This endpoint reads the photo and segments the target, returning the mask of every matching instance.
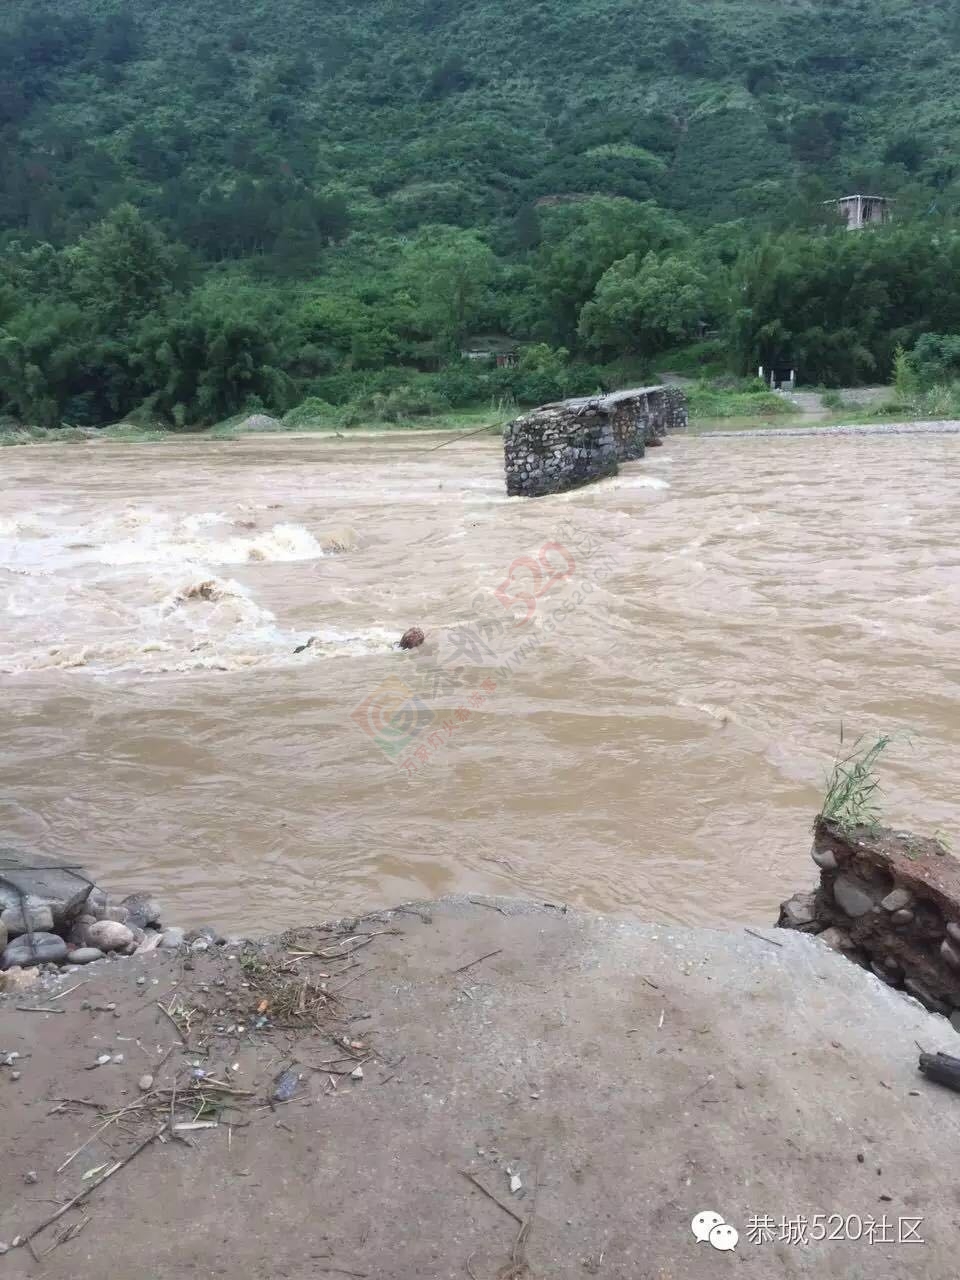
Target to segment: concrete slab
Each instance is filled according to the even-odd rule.
[[[286,1061],[297,1060],[307,1078],[291,1103],[251,1108],[248,1127],[197,1132],[193,1149],[176,1142],[150,1146],[89,1200],[87,1228],[37,1263],[18,1248],[0,1262],[6,1275],[62,1278],[353,1275],[405,1280],[620,1277],[666,1280],[795,1276],[952,1279],[956,1276],[960,1191],[953,1176],[960,1133],[960,1099],[917,1074],[917,1050],[960,1050],[953,1028],[807,936],[769,929],[765,936],[675,929],[501,900],[449,899],[364,919],[359,929],[377,934],[339,987],[353,1030],[374,1053],[357,1082],[310,1068],[336,1054],[277,1036],[211,1043],[207,1066],[222,1072],[233,1054],[258,1091]],[[212,1009],[219,987],[244,978],[241,962],[216,949],[189,959],[163,953],[101,964],[60,981],[64,989],[87,977],[90,984],[57,1002],[64,1015],[17,1012],[8,996],[0,1006],[0,1048],[32,1054],[15,1084],[0,1070],[0,1239],[7,1242],[83,1186],[82,1173],[109,1157],[96,1142],[58,1176],[55,1169],[94,1130],[96,1116],[76,1106],[50,1114],[59,1096],[129,1102],[144,1067],[172,1042],[171,1027],[154,1002],[172,993]],[[694,1239],[689,1222],[700,1211],[715,1211],[741,1234],[736,1249],[724,1253]],[[837,1238],[794,1243],[779,1237],[783,1218],[816,1223]],[[124,1064],[84,1071],[98,1051],[126,1048]],[[770,1217],[774,1238],[750,1239],[750,1219]],[[907,1218],[925,1243],[897,1243]],[[883,1219],[871,1242],[843,1238]],[[294,950],[325,949],[299,933]],[[111,1138],[122,1155],[133,1139]],[[297,962],[318,971],[321,957]]]

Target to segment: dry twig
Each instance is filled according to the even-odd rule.
[[[462,973],[485,960],[502,953],[503,948],[498,948],[475,959],[453,970],[453,974],[457,974]]]
[[[499,1198],[486,1188],[476,1177],[466,1170],[460,1170],[461,1174],[488,1198],[523,1227],[524,1220],[508,1206],[502,1202]]]
[[[54,1222],[94,1192],[105,1182],[128,1164],[143,1150],[153,1142],[161,1137],[168,1127],[168,1122],[164,1121],[162,1125],[144,1139],[124,1158],[116,1162],[96,1181],[72,1198],[23,1237],[24,1243],[28,1243]]]
[[[744,931],[752,936],[777,947],[782,947],[782,943],[776,940],[766,936],[748,927],[744,927]]]

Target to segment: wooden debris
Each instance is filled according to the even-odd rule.
[[[21,1238],[26,1245],[44,1230],[85,1199],[128,1164],[142,1151],[156,1140],[160,1139],[169,1126],[165,1120],[162,1125],[144,1139],[124,1158],[116,1162],[92,1184],[80,1192]]]

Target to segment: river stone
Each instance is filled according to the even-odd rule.
[[[9,936],[6,924],[0,918],[0,952],[6,946],[9,939]]]
[[[282,423],[278,419],[263,413],[249,415],[235,426],[235,430],[246,432],[266,432],[282,430]]]
[[[106,892],[98,887],[93,887],[82,906],[82,914],[87,915],[96,920],[104,918],[104,913],[108,910],[110,901]]]
[[[896,926],[905,926],[913,923],[914,919],[914,911],[904,908],[892,913],[890,919],[892,924]]]
[[[955,942],[960,943],[960,926],[954,922],[951,921],[946,924],[946,932],[949,938]]]
[[[838,877],[834,883],[833,890],[835,901],[848,916],[858,918],[866,914],[873,909],[875,902],[874,897],[865,883],[850,875],[845,874]]]
[[[102,920],[126,925],[129,920],[129,912],[125,906],[111,899],[100,918]]]
[[[60,963],[67,959],[67,943],[58,935],[43,931],[33,933],[32,937],[25,934],[9,943],[4,950],[0,967],[7,969],[17,966],[28,967],[44,963]]]
[[[960,968],[960,953],[949,940],[945,939],[941,944],[940,949],[940,955],[943,960],[954,968]]]
[[[69,944],[78,947],[88,946],[87,930],[97,922],[95,918],[85,914],[78,917],[69,930],[66,936]]]
[[[84,965],[104,958],[105,953],[97,947],[80,947],[68,953],[68,958],[70,963]]]
[[[50,906],[55,924],[69,919],[80,910],[90,890],[90,881],[81,868],[76,871],[60,869],[55,863],[31,853],[25,854],[4,847],[0,853],[0,908],[18,907],[22,894]]]
[[[185,939],[185,929],[177,927],[169,927],[163,930],[159,946],[163,949],[175,949],[182,945]]]
[[[902,888],[895,888],[882,899],[880,905],[887,911],[892,913],[910,907],[913,901],[913,895],[909,890]]]
[[[144,938],[137,947],[137,954],[153,951],[160,945],[163,936],[159,930],[151,929],[147,929],[144,934]]]
[[[104,919],[93,924],[87,928],[86,933],[87,944],[105,951],[117,951],[129,946],[134,940],[134,934],[126,925],[109,919]]]
[[[14,966],[4,972],[0,973],[0,991],[19,994],[32,990],[40,983],[41,977],[40,971],[35,968],[24,968],[20,966]]]
[[[819,941],[835,951],[847,951],[853,949],[854,945],[849,935],[841,929],[834,927],[830,927],[817,935]]]
[[[900,975],[899,966],[895,970],[887,968],[885,963],[881,964],[874,960],[870,961],[870,967],[875,976],[889,985],[894,986],[899,984]]]
[[[13,938],[31,930],[37,932],[52,932],[54,925],[53,911],[50,905],[31,896],[22,903],[14,907],[8,907],[0,913],[0,923],[6,926],[9,937]]]
[[[198,941],[205,941],[210,945],[216,944],[222,940],[222,935],[215,929],[211,926],[202,926],[188,932],[186,936],[186,941],[192,944]]]
[[[784,923],[789,927],[798,928],[811,924],[816,919],[815,900],[815,894],[802,892],[796,894],[782,904],[781,910]]]
[[[836,857],[832,850],[826,849],[822,850],[814,848],[811,855],[814,861],[822,870],[833,871],[837,869],[838,865]]]
[[[128,916],[126,923],[144,929],[148,926],[158,924],[161,918],[161,908],[158,901],[146,893],[134,893],[123,899],[120,905],[127,910]]]

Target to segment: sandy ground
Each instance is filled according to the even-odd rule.
[[[362,1276],[401,1280],[610,1277],[668,1280],[718,1276],[955,1277],[960,1194],[955,1177],[960,1098],[918,1076],[917,1049],[958,1049],[953,1029],[806,936],[767,929],[766,937],[673,929],[501,900],[447,899],[326,929],[303,930],[262,949],[215,948],[200,954],[155,953],[58,976],[48,988],[0,999],[0,1050],[23,1055],[0,1069],[0,1239],[11,1245],[88,1186],[87,1200],[0,1261],[0,1276],[57,1278]],[[741,1233],[737,1248],[725,1252],[695,1240],[689,1223],[700,1211],[714,1211]],[[803,1216],[814,1233],[853,1235],[874,1221],[873,1238],[789,1242],[780,1221]],[[269,1101],[285,1068],[302,1077],[289,1101]],[[170,1116],[219,1124],[170,1136]],[[750,1219],[771,1218],[762,1242],[751,1238]],[[134,1150],[137,1154],[98,1187],[98,1179]],[[155,1075],[151,1093],[137,1087],[145,1072]],[[913,1230],[925,1243],[897,1242]],[[191,1083],[194,1062],[207,1076]]]

